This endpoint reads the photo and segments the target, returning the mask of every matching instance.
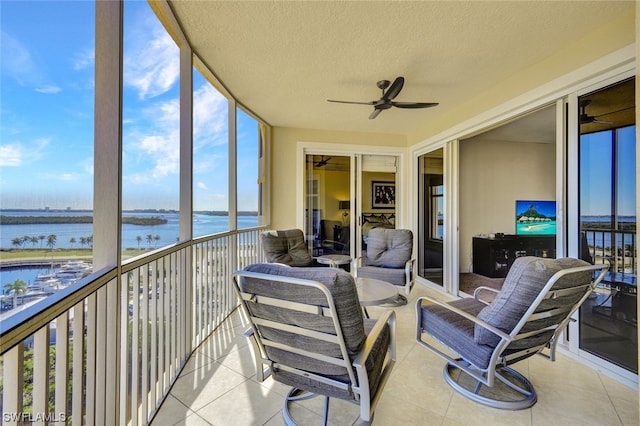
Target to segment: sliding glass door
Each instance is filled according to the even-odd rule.
[[[307,244],[314,257],[329,254],[351,254],[351,231],[350,220],[352,205],[352,166],[353,160],[351,156],[305,154],[305,198],[304,213],[305,217],[304,228]]]
[[[637,311],[636,185],[635,80],[631,79],[579,97],[578,101],[580,117],[579,148],[579,232],[581,257],[592,263],[605,263],[609,265],[609,271],[603,283],[580,310],[580,349],[637,374],[638,370]]]
[[[344,254],[355,258],[364,254],[366,250],[369,230],[376,228],[396,228],[397,171],[398,157],[393,155],[386,155],[317,153],[307,152],[304,156],[305,160],[304,177],[304,229],[308,247],[314,257],[331,254]]]
[[[422,155],[418,159],[418,200],[419,204],[418,215],[418,275],[438,285],[443,285],[443,254],[444,232],[444,181],[443,148]]]

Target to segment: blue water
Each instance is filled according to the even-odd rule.
[[[555,220],[550,222],[535,223],[516,223],[516,234],[521,235],[556,235],[556,224]]]
[[[179,235],[179,213],[151,212],[124,212],[122,216],[151,217],[159,217],[167,219],[167,224],[148,226],[126,224],[122,225],[122,248],[159,248],[176,242]],[[30,237],[44,235],[45,237],[52,234],[56,235],[56,243],[54,248],[84,248],[80,243],[80,237],[90,237],[93,233],[93,225],[89,223],[84,224],[75,223],[71,224],[44,224],[0,225],[0,247],[4,249],[16,248],[12,243],[13,238],[26,236]],[[227,216],[214,216],[198,214],[193,216],[193,233],[195,237],[223,232],[229,229],[229,220]],[[48,212],[41,210],[37,211],[2,211],[1,215],[14,216],[89,216],[93,213],[89,211],[77,212],[57,211]],[[257,226],[258,222],[257,216],[238,216],[238,228],[242,229]],[[29,242],[24,245],[25,248],[46,248],[46,239],[35,244]],[[159,240],[147,241],[147,235],[159,236]],[[72,244],[69,239],[75,238],[76,242]],[[137,236],[142,238],[141,242],[137,242]]]

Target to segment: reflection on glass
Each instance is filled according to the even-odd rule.
[[[439,285],[443,285],[443,253],[444,231],[444,184],[443,149],[439,149],[419,157],[419,173],[418,180],[419,190],[418,257],[418,275]]]
[[[351,158],[347,156],[319,155],[306,155],[306,166],[304,192],[305,206],[305,236],[308,247],[314,256],[333,254],[350,254],[350,230],[348,218],[345,214],[347,206],[346,202],[350,202],[350,180]]]
[[[580,239],[581,257],[592,263],[605,263],[609,265],[609,272],[596,292],[580,309],[580,348],[634,373],[638,373],[637,330],[637,250],[635,241],[636,229],[636,144],[635,135],[634,80],[632,79],[602,90],[582,96],[579,100],[581,106],[579,150],[580,172]]]

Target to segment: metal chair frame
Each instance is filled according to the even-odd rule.
[[[506,333],[471,314],[448,304],[429,297],[420,297],[416,303],[417,324],[416,342],[448,361],[443,370],[445,379],[453,388],[465,396],[475,401],[495,408],[516,410],[531,407],[538,399],[532,383],[508,365],[537,354],[555,362],[556,347],[561,334],[570,321],[575,321],[572,316],[605,276],[608,266],[601,264],[563,269],[557,272],[549,279],[536,298],[510,333]],[[424,301],[441,306],[497,335],[501,339],[493,350],[489,364],[486,368],[478,367],[465,359],[465,354],[459,354],[450,348],[446,348],[460,357],[453,357],[423,339],[423,328],[421,322],[421,308]],[[505,401],[480,395],[481,385],[495,387],[497,380],[522,395],[521,399]],[[591,271],[596,277],[588,284],[555,290],[551,288],[559,279],[568,274],[584,272]],[[511,342],[530,337],[549,330],[554,330],[550,339],[542,345],[530,347],[506,354],[505,351]],[[578,292],[584,292],[583,296],[575,304],[535,313],[542,300],[567,296]],[[529,322],[554,316],[564,314],[564,319],[556,324],[522,333],[523,327]],[[462,384],[464,374],[457,374],[462,372],[476,381],[473,385]],[[474,299],[481,301],[478,296],[483,290],[496,291],[487,287],[479,287],[474,293]],[[546,348],[549,353],[543,353]],[[441,342],[446,347],[446,343]]]
[[[378,320],[366,339],[362,348],[355,358],[351,362],[346,346],[332,296],[329,290],[322,282],[246,271],[235,271],[234,276],[235,288],[250,327],[245,333],[251,344],[257,371],[257,379],[261,382],[265,380],[275,371],[285,371],[348,391],[354,396],[352,402],[360,406],[360,418],[367,423],[371,421],[382,390],[395,364],[395,312],[389,310]],[[286,283],[296,286],[303,286],[316,288],[323,293],[326,299],[326,306],[319,306],[242,292],[238,281],[244,277],[255,278]],[[255,317],[251,313],[248,302],[252,302],[332,318],[335,334],[292,325],[282,322]],[[270,346],[321,361],[344,367],[348,373],[349,383],[344,382],[279,363],[272,360],[268,357],[266,348]],[[261,326],[289,332],[336,344],[340,347],[341,357],[332,357],[267,339],[260,332]],[[370,394],[368,374],[365,363],[371,352],[374,343],[388,322],[390,329],[390,342],[383,365],[379,384],[374,395]],[[289,412],[289,402],[309,398],[317,395],[302,389],[292,388],[283,403],[283,417],[287,425],[296,425]],[[324,425],[328,422],[329,396],[325,396]]]

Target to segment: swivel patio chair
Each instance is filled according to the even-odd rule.
[[[366,422],[371,421],[377,403],[395,362],[395,313],[389,310],[377,320],[364,319],[353,277],[343,270],[332,268],[295,268],[279,264],[255,264],[234,273],[235,287],[250,326],[246,333],[251,343],[257,369],[257,379],[262,382],[271,375],[275,380],[292,387],[283,403],[283,417],[287,425],[295,424],[289,412],[289,404],[294,401],[321,395],[325,397],[324,425],[328,421],[329,397],[343,399],[359,405],[359,417]]]
[[[572,315],[588,297],[606,273],[606,265],[591,265],[579,259],[545,259],[533,257],[519,257],[513,264],[500,291],[481,286],[472,297],[444,303],[425,297],[419,298],[416,305],[417,323],[417,342],[445,359],[444,378],[457,391],[472,400],[491,407],[514,410],[524,409],[536,404],[537,395],[531,381],[509,366],[534,355],[539,354],[554,362],[556,347],[560,335],[570,320]],[[497,292],[495,300],[489,304],[481,301],[480,294],[485,291]]]
[[[402,288],[407,296],[410,292],[414,282],[415,270],[415,261],[412,257],[413,241],[413,232],[406,229],[396,229],[374,228],[369,231],[367,249],[363,256],[354,260],[353,265],[354,275],[358,278],[373,278],[388,282]],[[399,293],[396,304],[406,304],[408,299],[403,295]]]

